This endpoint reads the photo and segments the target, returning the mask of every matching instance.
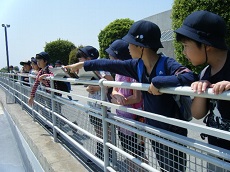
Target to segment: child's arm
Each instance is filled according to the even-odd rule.
[[[113,90],[112,94],[112,98],[116,100],[115,104],[123,105],[126,106],[124,105],[129,105],[133,104],[138,103],[140,102],[142,97],[141,96],[141,91],[137,90],[133,90],[133,94],[132,95],[128,97],[124,97],[124,95],[122,95],[122,94],[118,92],[118,88],[114,87]]]
[[[208,110],[207,103],[207,99],[205,98],[195,97],[193,100],[191,108],[192,116],[197,119],[201,119],[202,118],[206,115]],[[191,84],[191,89],[198,93],[199,94],[203,93],[211,84],[209,81],[205,80],[202,80],[194,82]]]
[[[141,92],[142,91],[137,90],[133,90],[133,95],[130,96],[125,99],[127,99],[125,103],[127,105],[138,103],[140,102],[142,97]]]
[[[190,86],[194,81],[198,80],[198,76],[192,72],[192,71],[178,63],[175,59],[170,58],[169,57],[165,63],[165,75],[162,75],[156,76],[152,78],[152,82],[153,86],[159,89],[163,87],[171,87],[186,86]]]
[[[40,83],[40,80],[39,79],[41,75],[41,71],[40,70],[37,76],[34,84],[31,91],[30,97],[28,101],[29,106],[32,106],[33,102],[34,104],[34,99],[37,88]]]
[[[206,115],[208,111],[207,104],[207,99],[205,98],[195,97],[192,102],[191,108],[192,116],[197,119],[201,119],[202,118]]]
[[[66,66],[63,67],[68,68],[72,69],[71,70],[71,71],[76,72],[83,67],[85,71],[96,71],[100,70],[107,71],[118,74],[130,77],[135,79],[138,80],[138,77],[136,69],[137,67],[138,60],[136,59],[127,60],[123,61],[119,60],[113,60],[101,59],[99,60],[90,60],[83,62],[81,62]]]

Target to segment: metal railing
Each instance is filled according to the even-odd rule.
[[[25,85],[26,83],[21,82],[21,75],[17,75],[17,79],[11,74],[0,73],[0,82],[1,88],[5,90],[8,103],[17,103],[33,117],[34,121],[38,121],[43,124],[52,131],[54,140],[58,142],[58,137],[62,138],[73,146],[89,158],[104,171],[174,171],[180,171],[179,167],[181,164],[186,171],[228,171],[230,168],[230,151],[219,147],[208,144],[207,141],[200,139],[200,134],[203,133],[213,136],[217,136],[223,139],[230,140],[230,133],[225,131],[208,127],[195,121],[188,122],[175,119],[148,112],[110,103],[105,101],[105,93],[106,87],[119,87],[147,91],[149,84],[116,82],[103,80],[97,81],[84,81],[76,79],[49,77],[51,84],[51,88],[47,88],[40,86],[36,93],[35,104],[31,108],[27,103],[32,86]],[[54,80],[74,83],[99,85],[101,88],[101,100],[97,100],[76,94],[64,92],[54,89]],[[181,127],[187,129],[189,133],[187,137],[180,135],[161,129],[130,119],[117,116],[115,112],[117,109],[151,119]],[[230,92],[228,91],[218,95],[214,95],[210,89],[203,94],[194,94],[190,87],[178,87],[174,88],[169,88],[159,89],[162,93],[186,95],[203,97],[226,100],[230,100]],[[166,147],[168,150],[168,154],[180,150],[178,156],[172,156],[172,159],[163,160],[175,165],[167,167],[160,161],[159,157],[164,158],[160,151]],[[120,135],[119,127],[129,132],[132,142],[126,143],[124,135]],[[101,106],[99,108],[92,108],[83,102],[90,102]],[[66,96],[71,96],[79,101],[69,100]],[[143,143],[144,147],[138,147],[139,140]],[[55,92],[61,93],[62,96],[55,95]],[[185,163],[180,164],[181,160],[185,160]],[[52,93],[46,93],[47,89]],[[32,76],[29,76],[31,81]]]

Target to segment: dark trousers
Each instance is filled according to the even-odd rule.
[[[180,151],[173,148],[167,146],[158,142],[151,140],[152,147],[155,152],[156,156],[156,157],[158,160],[158,162],[162,170],[162,171],[177,172],[185,172],[186,170],[187,159],[186,154]],[[171,128],[170,126],[170,131],[184,136],[187,136],[187,130],[183,128],[174,126],[172,126]]]

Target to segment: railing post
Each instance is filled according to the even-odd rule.
[[[19,75],[20,89],[20,100],[22,109],[23,111],[23,105],[22,101],[23,103],[22,99],[23,95],[22,97],[22,89],[23,85],[22,81],[22,77],[23,76]]]
[[[107,114],[107,107],[103,105],[101,107],[102,118],[103,132],[103,143],[104,151],[103,149],[104,153],[104,170],[105,172],[107,171],[106,169],[108,165],[109,167],[109,150],[108,146],[106,146],[107,141],[108,143],[108,125],[106,121],[104,120],[106,119],[108,115]],[[100,79],[99,84],[99,85],[101,88],[101,100],[104,101],[106,100],[106,96],[105,91],[106,93],[106,88],[103,84],[103,81],[106,79]]]
[[[55,108],[54,95],[54,91],[51,91],[51,109],[52,117],[53,129],[53,133],[54,141],[57,142],[57,133],[55,128],[56,124],[56,115],[54,113]],[[52,89],[55,89],[54,84],[54,80],[52,79],[50,79],[50,85]]]

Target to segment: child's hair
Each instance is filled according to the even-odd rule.
[[[195,43],[199,49],[200,48],[202,47],[202,43],[199,42],[192,39],[181,34],[176,34],[176,41],[178,42],[182,42],[182,43],[187,41],[191,41],[195,42]]]
[[[77,59],[81,58],[84,57],[82,58],[87,58],[87,57],[82,51],[78,50],[76,54]]]

